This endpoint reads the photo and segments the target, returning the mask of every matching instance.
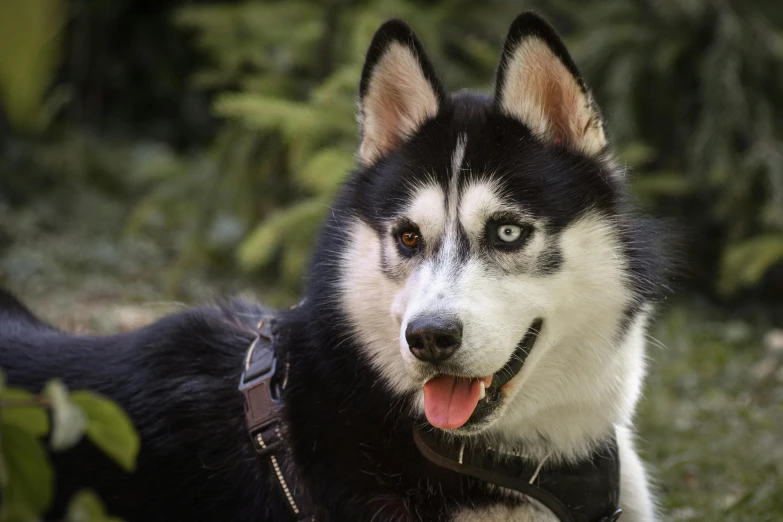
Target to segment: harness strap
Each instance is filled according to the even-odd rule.
[[[623,511],[619,507],[619,458],[614,435],[585,462],[575,465],[563,464],[556,467],[548,467],[543,464],[536,466],[520,457],[494,454],[489,451],[479,451],[445,438],[432,430],[426,431],[415,427],[413,434],[416,446],[424,457],[439,466],[498,486],[516,491],[536,500],[545,506],[562,522],[616,522]]]
[[[278,374],[278,360],[287,363],[286,354],[276,353],[284,343],[276,342],[278,334],[273,330],[274,320],[270,317],[260,319],[257,328],[257,335],[247,352],[240,381],[239,390],[244,396],[247,428],[254,448],[261,459],[267,460],[274,477],[290,508],[293,520],[313,522],[315,518],[311,511],[308,501],[302,494],[290,472],[283,462],[283,456],[287,447],[282,421],[282,396],[287,376],[285,367],[282,376]]]

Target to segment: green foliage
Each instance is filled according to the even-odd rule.
[[[649,2],[559,0],[545,6],[563,25],[575,27],[568,40],[573,53],[609,120],[614,142],[635,170],[637,193],[662,214],[676,214],[690,233],[695,264],[705,267],[714,265],[711,259],[722,259],[717,278],[708,269],[699,271],[712,279],[726,295],[760,283],[765,273],[783,260],[778,245],[783,233],[783,106],[783,36],[780,29],[783,15],[780,5],[756,1],[668,0]]]
[[[725,294],[730,294],[742,287],[751,287],[758,284],[769,269],[779,263],[783,262],[783,234],[766,234],[730,244],[725,248],[721,265],[722,271],[720,282],[720,288]]]
[[[139,439],[128,417],[115,403],[91,392],[81,391],[70,394],[60,381],[54,380],[47,383],[39,396],[23,390],[3,387],[0,391],[0,496],[3,501],[0,510],[0,522],[37,521],[50,507],[54,492],[54,473],[43,439],[49,434],[48,447],[53,452],[66,450],[80,441],[85,433],[91,441],[126,471],[134,470],[139,447]],[[99,499],[92,492],[84,491],[76,494],[71,501],[66,518],[67,522],[119,522],[116,518],[107,516]],[[52,419],[50,432],[49,414]]]
[[[125,470],[131,473],[135,468],[136,459],[140,446],[140,440],[134,429],[131,421],[118,405],[93,392],[87,391],[77,391],[71,394],[71,401],[78,408],[83,411],[87,418],[86,434],[89,440]]]
[[[294,299],[313,238],[341,182],[353,167],[357,136],[355,99],[364,52],[376,27],[389,17],[403,17],[417,31],[448,88],[491,88],[501,44],[510,21],[522,10],[534,8],[551,20],[564,36],[609,122],[612,141],[643,205],[660,216],[676,218],[672,228],[687,234],[679,244],[697,284],[729,296],[759,289],[783,268],[773,237],[783,235],[783,21],[783,9],[774,2],[731,0],[671,0],[632,2],[621,0],[436,1],[366,0],[359,2],[279,0],[176,4],[182,8],[159,11],[153,19],[135,11],[131,1],[72,4],[50,0],[0,2],[0,135],[0,215],[5,218],[4,205],[37,205],[26,210],[44,230],[95,224],[95,215],[110,215],[112,242],[125,230],[124,240],[163,245],[159,271],[169,293],[185,298],[194,272],[210,269],[240,280],[236,268],[278,290],[265,296],[272,305]],[[0,281],[35,281],[31,267],[23,263],[5,269],[0,258]],[[0,219],[0,236],[19,242],[30,235]],[[107,40],[107,56],[92,34],[129,34],[130,42]],[[145,71],[155,89],[140,88],[126,77],[136,71]],[[33,140],[5,133],[5,123],[39,134]],[[50,118],[67,89],[71,100],[52,122]],[[67,264],[52,261],[44,268],[58,271]],[[210,97],[215,120],[203,114]],[[65,76],[50,86],[55,67]],[[115,66],[95,68],[109,55]],[[67,17],[67,30],[57,32]],[[194,89],[182,87],[187,77]]]
[[[45,128],[57,106],[62,103],[62,97],[47,98],[47,92],[58,64],[59,42],[58,34],[64,22],[63,6],[59,0],[34,0],[28,1],[0,0],[0,105],[5,111],[11,124],[18,130],[26,132],[38,132]]]
[[[105,508],[99,497],[92,490],[84,490],[75,494],[69,504],[66,516],[66,522],[122,522],[119,518],[110,516],[106,513]]]
[[[251,269],[257,266],[267,265],[273,259],[277,249],[280,245],[285,245],[290,249],[295,250],[297,255],[306,254],[306,250],[314,236],[313,222],[319,222],[326,209],[325,205],[317,200],[311,199],[294,205],[284,211],[272,215],[263,223],[256,228],[245,241],[239,251],[239,261],[242,266]]]
[[[20,429],[35,437],[42,437],[49,433],[50,429],[49,420],[45,410],[37,405],[32,394],[25,390],[8,388],[4,390],[0,393],[0,400],[17,405],[12,408],[2,409],[2,424],[5,425],[15,426]]]
[[[58,380],[52,380],[45,385],[42,395],[51,410],[52,424],[50,439],[50,445],[53,451],[63,451],[72,447],[82,439],[87,422],[86,415],[77,405],[72,402],[64,385]]]
[[[642,201],[665,216],[674,213],[688,225],[695,255],[703,256],[704,276],[720,280],[718,288],[727,294],[757,283],[781,258],[765,251],[751,269],[736,264],[736,255],[721,254],[734,245],[783,231],[783,146],[779,124],[783,104],[783,39],[776,25],[783,14],[756,2],[712,2],[708,0],[647,2],[561,0],[528,3],[550,17],[562,31],[606,114],[621,161],[633,167],[633,186]],[[223,89],[214,104],[216,115],[242,125],[234,133],[258,136],[265,148],[256,156],[246,155],[233,167],[254,171],[255,175],[289,188],[275,197],[259,197],[257,207],[265,210],[240,217],[242,233],[237,244],[239,265],[246,270],[263,270],[293,293],[297,289],[307,245],[337,188],[351,168],[356,145],[355,96],[364,52],[375,28],[391,15],[407,18],[419,33],[438,68],[452,87],[490,87],[501,41],[509,22],[524,6],[506,2],[478,3],[455,0],[416,5],[401,1],[372,1],[355,4],[308,2],[248,2],[236,5],[186,7],[178,13],[177,23],[197,31],[197,44],[212,57],[212,65],[194,78],[197,85]],[[720,238],[709,237],[703,230],[720,230]],[[268,157],[276,158],[274,171],[266,166]],[[223,155],[235,145],[222,141]],[[249,194],[251,177],[244,179]],[[720,266],[708,259],[724,259]]]
[[[3,506],[0,512],[0,520],[30,518],[43,514],[50,505],[53,494],[53,474],[50,462],[42,444],[31,434],[14,425],[1,425],[0,430],[0,440],[2,444],[2,461],[4,480],[2,487]]]
[[[243,193],[255,195],[254,212],[233,215],[246,231],[237,245],[237,259],[242,269],[270,274],[285,295],[297,292],[310,245],[336,191],[354,165],[354,151],[357,145],[355,98],[366,48],[376,28],[388,18],[402,15],[422,27],[421,36],[443,75],[457,88],[490,86],[504,28],[520,8],[513,3],[499,2],[479,3],[460,0],[422,5],[397,0],[354,3],[303,1],[287,2],[247,2],[236,5],[189,6],[179,11],[177,23],[197,31],[197,43],[212,59],[212,66],[195,77],[196,85],[224,89],[215,99],[215,114],[237,125],[230,127],[233,134],[256,136],[262,148],[256,156],[246,155],[232,167],[252,171],[256,177],[277,183],[284,191],[266,193],[252,192],[253,177],[243,178]],[[219,138],[218,154],[231,157],[237,142]],[[215,171],[215,176],[226,176],[225,171]]]

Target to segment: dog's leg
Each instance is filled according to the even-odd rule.
[[[644,465],[635,450],[632,431],[626,426],[618,426],[616,431],[621,467],[621,491],[620,504],[623,511],[622,521],[627,522],[653,522],[657,520],[654,499],[649,486],[647,475]]]

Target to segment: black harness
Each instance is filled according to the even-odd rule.
[[[256,337],[250,346],[245,357],[239,387],[244,396],[247,428],[254,448],[260,459],[266,460],[280,489],[286,500],[291,511],[293,520],[315,522],[315,517],[310,502],[294,475],[292,467],[288,463],[290,459],[282,415],[282,396],[287,383],[288,354],[283,352],[286,345],[285,340],[281,341],[275,318],[270,316],[261,318],[256,327]]]
[[[458,443],[452,438],[447,439],[433,430],[414,429],[414,442],[423,456],[439,466],[498,486],[516,491],[538,501],[554,513],[561,522],[616,522],[622,513],[619,507],[620,464],[616,442],[613,436],[591,455],[590,459],[575,465],[563,464],[551,467],[531,465],[530,461],[515,455],[498,454],[490,450],[473,448],[463,443]]]
[[[560,464],[556,466],[534,465],[519,456],[499,454],[485,448],[475,448],[443,436],[434,430],[413,429],[414,442],[423,456],[434,464],[497,486],[519,492],[541,503],[554,513],[561,522],[616,522],[622,513],[619,507],[620,479],[620,463],[615,437],[611,436],[593,452],[590,458],[576,465]],[[288,377],[288,355],[274,316],[267,316],[260,320],[256,329],[257,336],[246,353],[239,389],[244,394],[247,427],[253,445],[260,459],[266,461],[291,511],[293,520],[303,522],[316,520],[313,507],[289,463],[290,459],[282,415],[282,400]]]

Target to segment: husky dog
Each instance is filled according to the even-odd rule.
[[[620,461],[619,502],[625,522],[657,519],[646,472],[634,448],[632,420],[645,374],[645,330],[661,281],[661,263],[652,227],[629,209],[625,172],[612,160],[601,115],[565,47],[549,25],[533,14],[522,14],[511,26],[499,63],[494,94],[446,93],[412,29],[396,19],[382,25],[370,45],[359,88],[360,143],[357,169],[346,183],[325,223],[313,257],[302,305],[279,316],[287,328],[288,380],[283,403],[289,453],[281,465],[296,476],[294,488],[308,497],[318,520],[556,521],[557,517],[538,502],[519,493],[437,465],[422,456],[414,441],[414,429],[433,432],[449,443],[516,457],[540,470],[583,462],[611,438]],[[0,308],[0,361],[13,383],[33,389],[57,375],[73,388],[91,387],[116,399],[134,419],[143,439],[138,471],[127,477],[84,448],[59,470],[58,505],[77,487],[97,487],[113,512],[134,520],[287,520],[289,507],[280,499],[272,477],[254,455],[243,425],[243,402],[235,387],[255,319],[264,311],[252,305],[198,310],[165,319],[138,332],[110,338],[74,337],[41,323],[8,295]]]

